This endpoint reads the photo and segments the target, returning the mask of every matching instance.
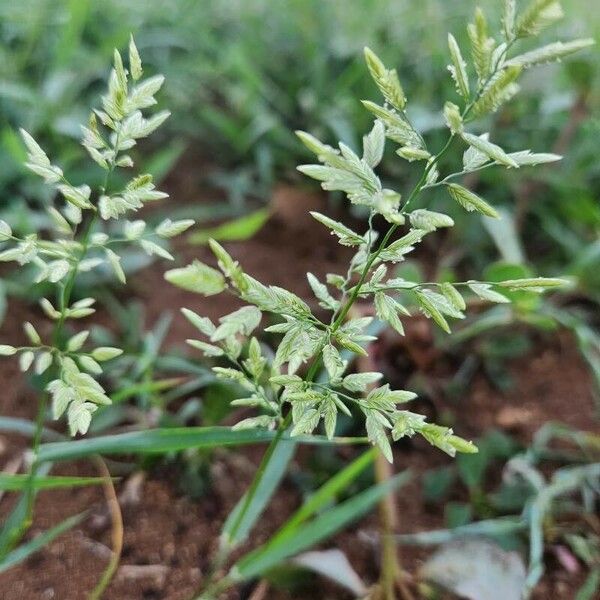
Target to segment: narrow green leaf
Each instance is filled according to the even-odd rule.
[[[27,490],[21,493],[17,501],[8,515],[3,521],[0,530],[0,561],[4,559],[27,529],[26,525],[27,521],[29,504],[31,500],[31,496],[35,494],[35,490]],[[37,470],[37,476],[46,476],[49,472],[51,468],[51,462],[40,466]]]
[[[252,237],[263,227],[270,217],[271,213],[269,209],[264,208],[225,223],[216,227],[202,230],[192,234],[188,237],[188,241],[193,244],[207,244],[210,238],[220,241],[243,241]]]
[[[268,504],[285,474],[296,447],[296,442],[288,440],[280,440],[276,452],[272,452],[276,443],[271,444],[259,469],[258,477],[254,479],[257,485],[252,488],[242,497],[233,510],[228,516],[222,530],[221,536],[224,543],[229,547],[237,545],[245,540],[258,519]]]
[[[10,568],[20,563],[45,546],[49,544],[60,535],[73,528],[82,521],[87,513],[82,513],[64,520],[58,525],[33,538],[32,540],[20,546],[8,554],[4,558],[0,563],[0,573],[4,572]]]
[[[154,454],[178,451],[190,448],[207,448],[231,445],[239,445],[269,441],[274,437],[274,433],[264,430],[254,430],[234,431],[226,427],[193,427],[189,428],[166,428],[133,432],[62,442],[44,444],[40,445],[39,458],[43,461],[57,461],[78,458],[95,454]]]
[[[105,479],[96,477],[81,477],[59,476],[36,476],[31,484],[35,490],[85,486],[90,485],[101,485]],[[18,474],[12,475],[4,474],[0,474],[0,490],[7,491],[19,491],[28,487],[30,476],[27,474]]]
[[[297,554],[331,536],[351,522],[356,520],[364,515],[382,498],[391,491],[406,483],[410,476],[406,470],[385,482],[374,486],[322,514],[298,530],[290,537],[286,537],[276,544],[267,544],[248,554],[235,564],[231,571],[231,576],[235,579],[242,580],[254,577],[273,567],[282,561]]]
[[[336,495],[348,487],[373,461],[376,455],[377,449],[371,448],[362,454],[330,479],[323,485],[311,496],[302,505],[285,523],[279,530],[269,543],[276,543],[280,540],[294,533],[300,525],[320,510],[326,507],[335,499]]]
[[[208,448],[224,446],[233,446],[269,442],[277,435],[274,431],[255,429],[233,431],[227,427],[183,427],[179,428],[162,428],[60,442],[41,444],[39,455],[41,461],[54,461],[69,460],[97,454],[160,454],[179,451],[191,448]],[[318,445],[343,444],[365,444],[365,438],[336,437],[329,441],[325,436],[314,436],[304,437],[300,436],[293,439],[295,442]]]
[[[29,420],[11,417],[4,417],[0,416],[0,431],[15,433],[29,437],[33,437],[36,430],[36,424]],[[42,439],[44,440],[55,441],[64,439],[64,436],[50,429],[44,428],[42,431]]]

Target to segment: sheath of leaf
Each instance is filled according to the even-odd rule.
[[[44,315],[55,323],[52,339],[44,340],[30,322],[24,325],[30,345],[21,347],[0,345],[0,355],[17,355],[22,372],[33,368],[38,375],[48,373],[51,380],[47,387],[52,400],[52,415],[56,420],[66,413],[71,435],[87,433],[94,410],[112,402],[96,378],[103,373],[102,362],[118,358],[122,349],[105,347],[87,348],[89,330],[85,329],[69,337],[66,329],[69,321],[86,318],[94,313],[95,298],[85,298],[72,303],[71,298],[78,274],[95,269],[110,270],[123,285],[127,281],[121,264],[120,249],[129,245],[138,245],[149,255],[172,260],[163,240],[180,234],[194,224],[191,220],[174,221],[167,219],[152,229],[142,220],[129,220],[144,204],[166,198],[167,194],[155,189],[151,174],[131,175],[125,186],[117,187],[113,175],[116,169],[131,171],[135,165],[131,152],[139,140],[150,135],[168,118],[169,112],[164,110],[150,114],[156,102],[155,96],[165,80],[160,74],[144,79],[139,54],[132,37],[129,47],[129,70],[125,68],[121,55],[116,49],[106,92],[101,99],[102,108],[93,110],[87,124],[82,127],[82,143],[91,158],[105,173],[103,185],[94,190],[87,184],[73,185],[28,132],[20,130],[27,150],[26,166],[56,192],[54,200],[46,207],[52,223],[51,237],[46,239],[35,233],[20,239],[7,222],[0,221],[0,261],[15,261],[20,265],[33,264],[36,284],[43,281],[51,283],[57,299],[43,298],[40,303]]]
[[[533,36],[560,16],[558,1],[534,0],[518,15],[514,0],[507,0],[498,33],[494,36],[482,10],[476,9],[473,23],[468,25],[469,53],[462,50],[453,34],[449,35],[449,72],[456,85],[456,95],[441,107],[448,129],[447,143],[433,150],[409,118],[410,100],[395,69],[388,68],[371,49],[364,49],[368,70],[383,99],[379,103],[363,99],[364,107],[374,116],[373,128],[364,136],[361,150],[340,143],[334,148],[306,132],[296,133],[318,162],[297,167],[304,174],[319,181],[324,190],[343,192],[351,203],[362,206],[368,216],[360,232],[317,212],[310,214],[342,244],[356,250],[346,273],[329,273],[323,282],[309,272],[307,278],[321,310],[316,315],[304,299],[281,287],[265,285],[253,278],[216,240],[209,243],[217,261],[216,267],[198,262],[166,272],[166,280],[189,291],[211,296],[228,291],[248,305],[214,322],[187,309],[182,311],[203,339],[189,339],[189,344],[220,362],[214,369],[218,376],[236,381],[246,393],[233,404],[256,408],[258,415],[238,422],[234,428],[285,428],[291,415],[291,435],[311,435],[322,422],[327,437],[334,437],[338,413],[362,413],[368,438],[391,460],[390,441],[417,434],[449,454],[477,451],[473,444],[455,435],[450,428],[426,422],[425,416],[406,410],[404,405],[416,396],[411,391],[393,390],[386,383],[364,395],[365,390],[383,377],[380,373],[347,373],[351,363],[346,354],[364,354],[373,337],[369,332],[370,317],[352,318],[350,309],[355,302],[373,302],[377,317],[403,335],[403,320],[417,309],[448,334],[453,320],[464,319],[469,299],[494,303],[511,302],[504,292],[516,289],[539,293],[568,283],[558,278],[539,278],[507,281],[421,282],[410,281],[394,276],[394,265],[404,260],[425,237],[455,224],[449,215],[414,205],[427,202],[430,188],[446,188],[448,201],[482,218],[499,218],[498,210],[459,180],[465,174],[492,168],[518,169],[559,160],[560,156],[527,150],[507,151],[496,144],[475,124],[501,107],[518,92],[518,80],[534,65],[556,60],[592,44],[591,40],[556,43],[520,55],[514,53],[522,38]],[[390,141],[400,158],[415,163],[421,174],[415,187],[407,192],[386,188],[375,171]],[[257,332],[265,312],[276,321],[263,331],[280,335],[273,358],[261,346]],[[449,152],[462,152],[463,170],[442,175],[440,159]],[[386,232],[379,240],[374,221],[387,223]],[[314,379],[322,365],[324,376]]]

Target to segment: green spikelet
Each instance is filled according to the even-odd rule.
[[[533,0],[517,20],[516,27],[516,37],[524,37],[536,35],[543,29],[555,21],[563,17],[564,13],[560,4],[557,0]]]
[[[387,102],[397,109],[402,111],[406,104],[406,98],[395,69],[387,69],[383,63],[372,50],[367,47],[364,50],[365,58],[370,74]]]
[[[496,111],[503,103],[507,101],[518,91],[518,87],[515,83],[523,69],[520,65],[509,65],[490,81],[477,101],[473,106],[472,112],[473,116],[478,117]]]
[[[473,61],[478,77],[479,85],[482,86],[489,76],[491,71],[491,58],[494,47],[494,40],[488,36],[488,28],[485,16],[481,9],[478,7],[475,12],[475,22],[468,25],[467,29],[471,44],[471,50]]]

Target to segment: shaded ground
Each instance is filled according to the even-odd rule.
[[[155,467],[143,478],[138,474],[118,484],[125,524],[124,549],[120,569],[104,598],[111,600],[188,600],[199,589],[224,518],[246,488],[263,449],[250,447],[231,452],[217,451],[211,465],[211,490],[199,500],[193,500],[178,492],[176,468]],[[537,339],[534,352],[508,365],[515,387],[501,395],[482,374],[476,375],[466,395],[452,401],[444,397],[440,383],[454,368],[450,360],[434,351],[429,322],[416,318],[410,325],[406,343],[396,338],[387,339],[381,356],[382,366],[395,385],[401,385],[408,375],[427,375],[433,383],[425,409],[437,413],[450,410],[459,416],[456,427],[458,434],[475,437],[491,427],[503,427],[525,441],[547,420],[559,420],[584,430],[597,430],[589,375],[568,335],[551,335]],[[39,494],[31,536],[84,509],[91,511],[83,526],[65,535],[24,564],[0,576],[2,600],[77,600],[85,598],[98,580],[109,558],[110,523],[102,490],[89,488],[70,491],[46,492]],[[303,216],[308,208],[315,208],[320,200],[283,189],[282,209],[278,209],[270,227],[248,242],[230,245],[231,253],[243,263],[246,271],[268,283],[284,285],[307,298],[309,289],[303,274],[309,269],[319,276],[344,264],[347,258],[323,227],[316,226]],[[411,467],[416,477],[398,496],[401,532],[414,532],[444,525],[441,513],[420,501],[419,474],[432,467],[447,464],[452,460],[419,439],[397,446],[395,470]],[[237,307],[234,300],[208,299],[180,292],[162,280],[163,265],[156,265],[134,279],[134,293],[148,303],[149,324],[166,309],[177,311],[182,304],[214,318]],[[341,547],[367,582],[375,581],[377,574],[377,551],[362,533],[375,530],[377,521],[373,515],[327,543],[326,547]],[[12,359],[0,362],[0,414],[30,418],[34,417],[34,402]],[[298,505],[301,496],[290,477],[274,499],[252,539],[253,545],[262,542]],[[536,597],[540,600],[553,597],[570,598],[580,579],[548,562],[549,571]],[[315,579],[307,588],[292,595],[270,589],[264,598],[294,598],[303,599],[346,598],[342,591]],[[18,341],[22,319],[41,321],[37,311],[14,306],[0,333],[3,340]],[[21,454],[25,441],[12,435],[0,437],[0,464],[5,466]],[[189,333],[189,325],[177,315],[167,343],[181,345]],[[97,474],[92,463],[83,462],[72,465],[61,465],[57,473]],[[420,551],[404,550],[404,561],[407,571],[415,573],[424,555]],[[206,249],[184,249],[185,258],[207,258]],[[249,598],[252,587],[231,593],[231,598]],[[0,514],[6,514],[12,501],[8,496],[0,501]],[[311,450],[304,449],[296,459],[303,463],[310,459]],[[353,450],[330,450],[349,457]]]

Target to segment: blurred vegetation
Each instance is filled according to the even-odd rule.
[[[461,43],[466,36],[462,25],[476,4],[473,0],[423,0],[418,6],[395,0],[360,0],[350,3],[339,0],[167,0],[159,3],[79,0],[25,0],[0,3],[0,140],[2,207],[34,206],[45,194],[40,184],[22,176],[23,150],[15,132],[20,125],[33,132],[56,161],[88,180],[95,174],[82,172],[78,147],[60,141],[62,135],[79,136],[79,124],[106,73],[105,60],[114,47],[125,47],[132,31],[150,68],[166,74],[169,90],[164,100],[174,112],[164,138],[155,145],[157,169],[166,174],[182,151],[182,142],[191,146],[199,164],[212,163],[223,171],[213,175],[213,182],[227,189],[232,197],[267,196],[273,181],[294,177],[294,167],[306,157],[292,131],[300,126],[323,139],[339,139],[356,146],[371,119],[356,99],[372,97],[374,90],[362,61],[362,46],[369,45],[389,64],[396,65],[401,79],[411,91],[411,114],[415,123],[434,137],[443,133],[440,98],[451,94],[451,77],[443,77],[446,60],[446,31],[453,30]],[[534,181],[528,169],[504,186],[501,171],[484,175],[479,185],[493,203],[511,207],[519,233],[524,235],[544,270],[568,266],[598,298],[600,279],[593,265],[600,255],[598,190],[600,174],[596,160],[600,83],[597,47],[565,62],[526,75],[523,95],[495,118],[494,137],[507,149],[551,147],[567,155],[562,165],[539,171]],[[567,16],[559,25],[560,37],[591,36],[600,33],[600,11],[590,10],[585,0],[570,0],[564,3]],[[492,249],[491,238],[485,231],[464,226],[460,232],[474,249]],[[412,176],[410,165],[388,160],[387,175],[399,180]],[[499,15],[499,2],[484,0],[486,13]],[[542,123],[531,123],[528,114],[541,114]],[[36,227],[36,221],[22,219],[22,227]],[[479,264],[478,252],[468,259]],[[510,139],[503,137],[503,130],[511,130]]]

